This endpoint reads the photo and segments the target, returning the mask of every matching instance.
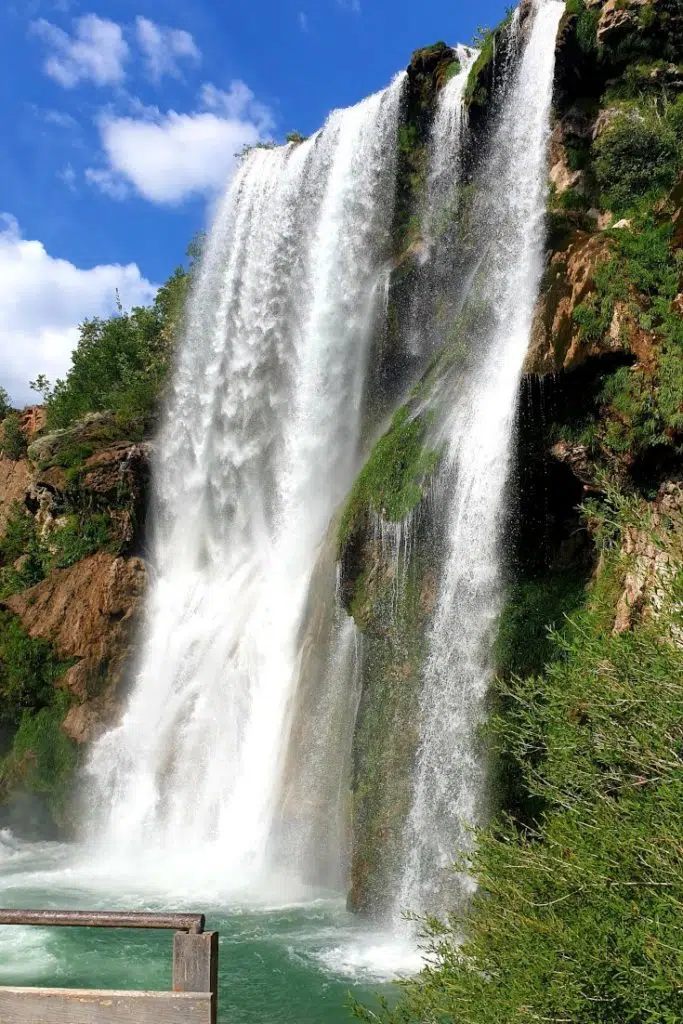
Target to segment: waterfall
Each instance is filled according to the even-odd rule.
[[[357,466],[365,378],[376,318],[381,312],[392,212],[398,124],[404,74],[388,89],[347,110],[334,112],[322,130],[303,144],[254,151],[245,158],[217,213],[195,287],[155,467],[156,515],[152,586],[139,671],[122,722],[95,745],[88,766],[90,798],[101,848],[134,864],[142,851],[154,851],[157,873],[169,877],[225,879],[239,888],[258,881],[267,865],[301,663],[301,637],[309,589],[319,551],[333,515],[350,486]],[[348,662],[354,652],[346,629],[335,658]]]
[[[460,44],[455,48],[461,70],[452,77],[440,93],[430,139],[429,168],[425,207],[422,217],[422,229],[428,251],[443,263],[446,254],[439,242],[447,227],[453,223],[457,216],[464,136],[466,131],[467,123],[464,113],[464,96],[470,71],[480,53],[475,49]]]
[[[478,56],[478,50],[459,44],[456,48],[460,69],[440,91],[429,139],[427,181],[420,212],[420,230],[421,234],[419,284],[412,295],[407,339],[410,356],[422,359],[440,348],[444,340],[444,323],[457,307],[463,275],[459,273],[457,224],[461,195],[462,158],[467,135],[467,123],[464,107],[464,97],[470,71]]]
[[[518,391],[540,277],[547,176],[546,161],[553,82],[555,39],[564,4],[555,0],[535,0],[528,40],[512,78],[476,186],[479,259],[466,305],[476,310],[469,320],[470,357],[457,382],[457,391],[448,391],[449,408],[442,431],[446,445],[446,549],[423,680],[421,741],[415,775],[413,803],[406,826],[403,874],[396,904],[396,918],[404,910],[439,913],[468,893],[471,885],[466,875],[456,876],[450,869],[456,855],[471,848],[471,827],[481,821],[487,804],[485,757],[478,740],[491,673],[491,645],[500,605],[500,533]]]

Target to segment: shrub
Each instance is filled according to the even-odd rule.
[[[0,452],[9,458],[15,461],[22,459],[25,455],[27,447],[27,443],[26,438],[21,427],[21,422],[17,413],[11,413],[5,417],[2,426],[2,432],[0,436]]]
[[[594,144],[595,172],[605,205],[617,212],[623,212],[637,205],[644,199],[659,195],[673,184],[676,178],[681,154],[681,145],[674,128],[668,119],[660,118],[654,108],[648,107],[643,109],[631,108],[619,112]]]
[[[6,523],[3,535],[0,539],[0,564],[9,565],[38,546],[36,527],[34,518],[20,502],[15,502],[11,507]]]
[[[575,189],[570,188],[559,195],[557,202],[560,209],[568,211],[586,212],[590,207],[590,201],[586,195]]]
[[[124,423],[148,425],[155,417],[171,369],[175,337],[182,320],[183,309],[194,268],[199,258],[203,237],[199,235],[188,248],[189,270],[178,268],[160,289],[151,307],[137,307],[126,313],[120,306],[117,315],[106,319],[98,318],[84,321],[80,328],[80,335],[67,376],[52,387],[42,374],[34,383],[35,389],[41,393],[47,405],[48,425],[51,429],[66,427],[90,412],[113,411]]]
[[[8,393],[4,387],[0,386],[0,421],[4,420],[7,415],[12,411],[11,401]]]
[[[67,667],[66,663],[60,661],[47,641],[30,637],[23,629],[18,619],[7,612],[0,612],[0,722],[17,725],[23,713],[26,709],[36,710],[48,706],[53,700],[55,684]]]
[[[51,702],[37,711],[25,711],[22,715],[10,752],[0,763],[0,788],[22,783],[29,792],[46,795],[49,808],[57,824],[62,821],[68,797],[69,788],[76,762],[75,744],[63,731],[61,726],[70,704],[69,696],[60,690],[52,693]]]
[[[66,568],[101,549],[108,544],[111,534],[111,525],[109,516],[104,513],[97,513],[87,517],[80,517],[74,512],[67,517],[66,521],[49,539],[54,552],[53,561],[54,568]]]

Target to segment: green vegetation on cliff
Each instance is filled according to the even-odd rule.
[[[59,659],[48,641],[29,637],[16,617],[5,611],[0,611],[0,724],[8,744],[0,753],[0,803],[19,788],[43,796],[55,821],[61,823],[65,811],[69,785],[76,759],[74,743],[62,732],[61,725],[70,705],[69,695],[55,687],[70,664]]]
[[[375,513],[392,522],[400,521],[419,504],[423,497],[425,484],[438,460],[438,452],[425,446],[426,424],[423,415],[413,416],[405,406],[394,415],[391,427],[372,449],[369,459],[357,478],[343,512],[338,535],[340,548],[369,513]]]
[[[15,412],[10,412],[4,419],[0,431],[0,454],[4,455],[8,458],[16,461],[24,457],[26,452],[26,440],[21,427],[19,416]]]
[[[126,425],[137,424],[143,431],[155,420],[172,364],[175,335],[182,323],[182,312],[194,265],[200,254],[201,238],[189,246],[190,270],[178,268],[158,292],[150,307],[136,307],[128,313],[120,307],[117,315],[107,319],[95,318],[81,324],[79,342],[72,355],[72,364],[65,378],[57,381],[53,387],[41,374],[31,386],[42,395],[47,407],[49,428],[65,428],[89,413],[108,411],[115,413]]]
[[[674,229],[669,219],[660,224],[648,213],[633,216],[630,226],[610,233],[611,256],[598,267],[595,274],[596,290],[574,310],[573,315],[582,335],[589,340],[600,341],[612,328],[619,313],[626,335],[623,339],[624,351],[628,351],[628,337],[641,332],[645,336],[650,352],[650,361],[636,367],[621,366],[606,374],[593,406],[586,414],[584,434],[574,435],[577,440],[601,445],[608,456],[626,452],[632,457],[660,445],[680,452],[683,439],[683,320],[674,305],[683,268],[681,253],[674,240]]]
[[[667,103],[662,111],[657,101],[631,102],[617,110],[605,131],[599,135],[594,145],[595,175],[604,206],[618,213],[629,211],[633,206],[647,206],[658,199],[664,191],[672,187],[676,179],[683,157],[683,96],[674,103]]]
[[[558,535],[540,557],[510,558],[511,577],[495,652],[498,674],[487,731],[498,756],[499,814],[481,831],[468,868],[479,884],[469,913],[423,922],[430,954],[423,974],[404,984],[398,1005],[378,1013],[356,1006],[358,1018],[395,1024],[520,1024],[527,1021],[565,1021],[574,1024],[678,1024],[683,1018],[681,918],[683,887],[683,497],[680,487],[683,449],[683,98],[683,12],[679,0],[621,0],[611,5],[569,0],[560,30],[552,158],[555,186],[545,290],[553,293],[547,324],[558,376],[539,385],[537,465],[535,531],[524,543],[543,547],[545,529]],[[474,128],[495,109],[492,42],[488,42],[467,87]],[[356,566],[365,589],[374,582],[361,558]],[[378,626],[369,614],[364,630]]]
[[[601,569],[584,607],[551,639],[552,655],[542,675],[512,676],[498,686],[498,709],[489,727],[502,758],[519,774],[528,798],[527,815],[523,821],[502,816],[480,834],[471,868],[480,886],[467,919],[429,925],[431,964],[418,979],[405,983],[400,1004],[380,1016],[359,1007],[356,1015],[368,1021],[381,1019],[397,1024],[432,1021],[497,1024],[537,1020],[566,1020],[576,1024],[621,1024],[625,1021],[679,1022],[683,1009],[683,947],[680,941],[680,917],[683,898],[683,774],[680,754],[683,747],[683,575],[679,563],[666,563],[674,520],[678,546],[683,540],[679,513],[655,526],[647,506],[623,502],[592,509],[594,530],[602,545]],[[636,535],[653,544],[666,566],[656,580],[656,606],[636,612],[636,622],[615,626],[615,603],[630,573],[639,571],[626,541]]]

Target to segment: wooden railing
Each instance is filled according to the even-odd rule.
[[[0,1023],[5,1024],[216,1024],[217,1000],[218,932],[204,932],[205,919],[203,914],[110,913],[105,912],[19,910],[0,910],[0,925],[59,927],[158,929],[174,931],[172,992],[88,990],[0,987]]]

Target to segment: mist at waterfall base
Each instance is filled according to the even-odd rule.
[[[295,902],[248,899],[221,904],[219,896],[207,903],[195,897],[189,877],[186,894],[165,892],[160,883],[157,895],[141,890],[139,881],[131,874],[114,876],[110,864],[97,865],[87,853],[54,843],[22,843],[7,832],[0,832],[0,905],[28,908],[135,910],[206,910],[207,926],[220,931],[218,1008],[220,1021],[242,1024],[278,1023],[339,1024],[349,1020],[349,993],[371,1005],[389,980],[420,967],[416,955],[365,928],[348,914],[339,895],[312,895]],[[169,933],[73,929],[7,928],[0,928],[0,985],[157,990],[171,990],[171,937]]]
[[[237,1022],[346,1020],[345,997],[350,985],[367,1001],[378,985],[421,967],[414,929],[402,925],[401,911],[444,912],[470,883],[453,875],[449,863],[471,843],[468,827],[482,820],[487,800],[485,763],[476,740],[491,674],[490,649],[500,598],[500,530],[510,458],[515,405],[540,270],[545,194],[545,155],[552,86],[554,39],[563,5],[555,0],[534,0],[532,24],[503,93],[502,104],[480,165],[475,256],[439,249],[439,207],[454,209],[463,137],[462,98],[474,52],[460,48],[462,71],[442,91],[431,147],[428,208],[421,213],[425,243],[425,296],[453,285],[445,305],[466,312],[473,290],[488,314],[471,320],[474,357],[436,393],[438,437],[448,455],[432,501],[441,502],[446,546],[424,669],[421,739],[393,906],[382,929],[348,915],[343,892],[348,867],[345,823],[353,731],[361,681],[362,645],[352,623],[335,601],[335,552],[329,528],[362,463],[365,395],[374,344],[385,311],[403,77],[352,109],[334,112],[321,132],[302,144],[253,152],[244,162],[217,212],[194,292],[155,469],[157,497],[152,586],[138,674],[121,724],[96,743],[87,766],[82,814],[88,828],[80,845],[24,842],[0,833],[0,903],[10,906],[201,910],[221,933],[220,1018]],[[169,937],[0,929],[0,983],[96,987],[166,988],[170,982]],[[395,549],[410,548],[407,527]]]

